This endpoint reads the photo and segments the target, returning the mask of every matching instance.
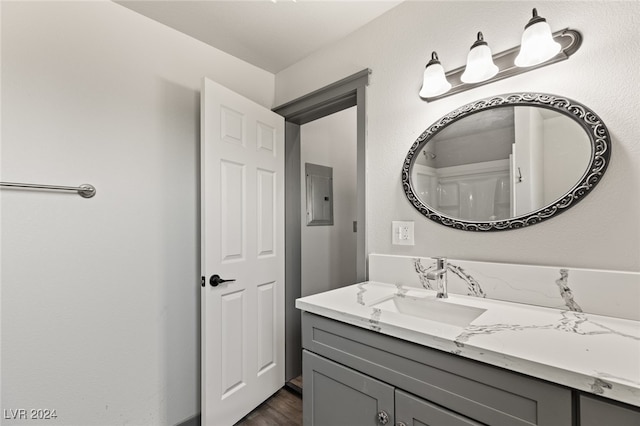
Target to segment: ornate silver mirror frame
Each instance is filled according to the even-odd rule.
[[[410,203],[424,216],[445,226],[468,231],[497,231],[521,228],[541,222],[565,211],[586,196],[600,181],[608,165],[611,153],[611,143],[608,130],[598,115],[585,106],[568,98],[542,93],[513,93],[486,98],[463,106],[451,112],[438,120],[423,132],[413,144],[406,157],[402,169],[402,182],[404,191]],[[532,106],[546,108],[563,114],[578,122],[588,135],[591,145],[590,161],[585,172],[578,182],[561,197],[550,204],[529,213],[504,220],[486,221],[469,221],[448,216],[431,208],[418,197],[411,178],[411,171],[419,153],[432,138],[445,128],[458,120],[481,111],[502,106]]]

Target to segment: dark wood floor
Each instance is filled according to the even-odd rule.
[[[262,404],[241,420],[234,426],[302,426],[302,399],[301,395],[286,388],[282,388],[269,399]]]

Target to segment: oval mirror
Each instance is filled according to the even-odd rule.
[[[429,127],[414,143],[405,159],[402,172],[403,188],[411,204],[428,218],[447,226],[470,231],[493,231],[519,228],[538,223],[564,211],[578,202],[599,182],[608,164],[611,150],[609,134],[601,119],[587,107],[569,99],[547,94],[524,93],[503,95],[484,99],[464,106],[444,116]]]

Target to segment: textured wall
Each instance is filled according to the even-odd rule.
[[[406,2],[331,47],[322,50],[276,75],[276,104],[283,103],[365,68],[372,68],[371,83],[367,90],[367,152],[368,252],[428,256],[442,255],[462,259],[636,271],[640,269],[640,124],[636,117],[640,102],[640,87],[636,83],[640,75],[640,40],[635,36],[640,20],[640,3],[636,2]],[[410,206],[401,188],[401,166],[408,149],[423,130],[440,117],[459,106],[487,96],[517,91],[537,91],[566,96],[587,105],[603,118],[612,136],[613,152],[610,167],[599,186],[577,206],[553,219],[526,229],[486,234],[452,230],[424,218]],[[450,69],[463,65],[477,31],[481,30],[495,53],[516,46],[533,7],[546,17],[553,31],[568,27],[580,30],[585,38],[581,49],[567,61],[430,103],[423,102],[418,96],[422,72],[432,50],[437,50],[445,68]],[[390,245],[391,220],[414,220],[416,224],[416,245],[412,247]]]
[[[205,75],[268,107],[273,103],[274,76],[111,2],[2,2],[2,135],[1,180],[67,185],[94,184],[98,195],[88,200],[73,194],[1,190],[2,378],[2,409],[36,408],[57,409],[58,419],[44,422],[68,426],[105,425],[173,425],[200,412],[199,159],[200,83]],[[38,423],[27,420],[15,424]]]

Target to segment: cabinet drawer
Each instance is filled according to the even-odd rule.
[[[603,399],[584,395],[580,395],[579,402],[580,422],[580,426],[600,426],[604,425],[627,426],[636,426],[640,425],[640,409],[630,406],[607,401]]]
[[[570,426],[572,422],[572,405],[571,390],[532,378],[395,338],[305,312],[302,319],[304,348],[373,377],[477,421],[495,426],[520,426],[529,425],[552,426]]]

